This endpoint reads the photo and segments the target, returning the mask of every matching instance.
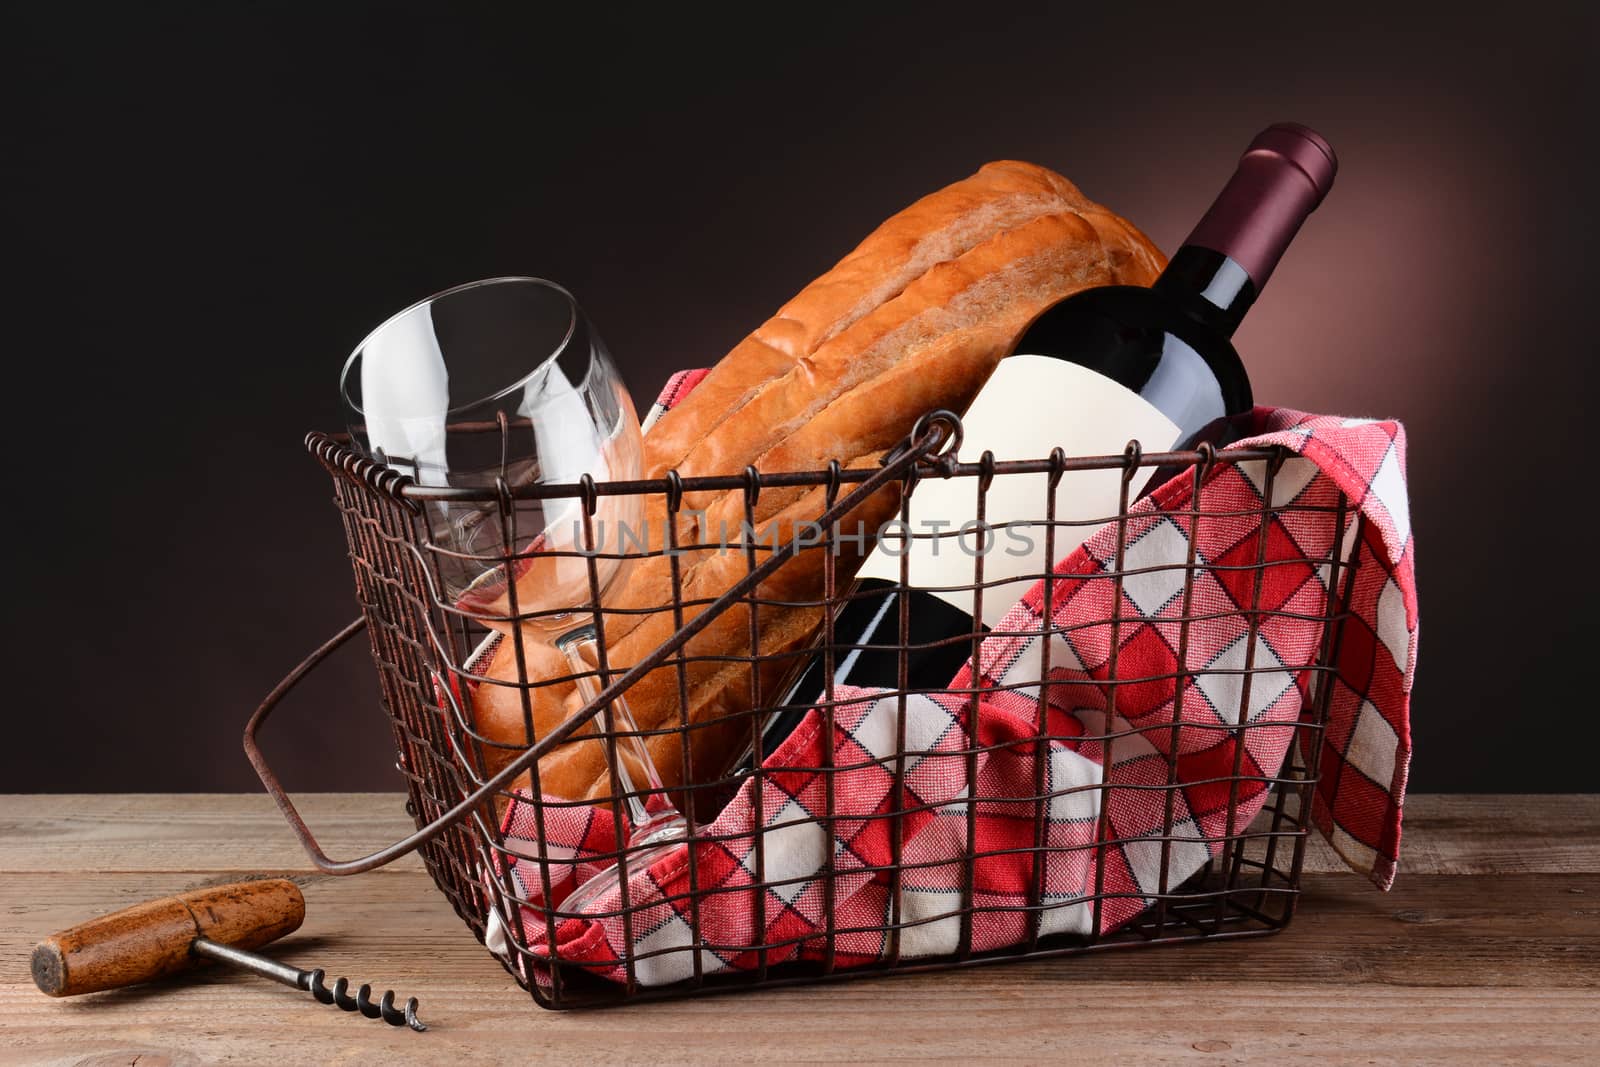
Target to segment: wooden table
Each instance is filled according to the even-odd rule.
[[[1288,931],[1271,938],[994,966],[940,974],[881,978],[583,1013],[542,1012],[469,934],[412,858],[368,875],[344,879],[316,876],[265,797],[229,795],[0,796],[0,895],[6,918],[0,953],[0,1062],[69,1063],[331,1062],[706,1061],[1061,1059],[1087,1063],[1504,1060],[1593,1062],[1600,1053],[1600,796],[1414,797],[1409,803],[1402,873],[1387,896],[1346,871],[1316,842],[1298,917]],[[38,938],[97,913],[182,889],[267,872],[286,872],[303,885],[309,914],[301,931],[272,950],[286,960],[416,995],[433,1030],[423,1036],[346,1014],[261,979],[220,972],[60,1002],[39,995],[28,978],[28,954]],[[393,840],[408,826],[397,795],[326,794],[305,798],[304,810],[334,855]]]

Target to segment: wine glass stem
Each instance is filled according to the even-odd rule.
[[[660,777],[625,699],[619,696],[601,714],[605,716],[604,731],[611,747],[608,762],[615,762],[617,782],[622,792],[630,825],[629,842],[635,844],[644,841],[684,835],[683,817],[666,798]],[[599,695],[602,687],[593,667],[597,660],[595,626],[589,625],[568,632],[556,640],[556,647],[566,655],[575,675],[579,698],[587,705]],[[641,787],[656,798],[657,811],[651,813],[639,792]]]

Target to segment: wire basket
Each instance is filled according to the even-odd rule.
[[[1285,928],[1295,911],[1333,672],[1353,569],[1345,556],[1363,520],[1342,494],[1331,504],[1273,503],[1272,480],[1287,455],[1277,448],[1143,454],[1135,441],[1119,456],[1068,457],[1060,453],[1027,462],[955,462],[959,419],[926,420],[876,468],[763,474],[751,468],[736,475],[533,487],[504,492],[425,488],[355,452],[346,438],[312,433],[306,445],[331,476],[363,614],[281,681],[248,723],[244,747],[316,867],[333,875],[367,871],[417,849],[436,885],[479,940],[499,945],[498,958],[542,1007],[565,1008],[757,986],[1269,933]],[[966,838],[942,920],[952,924],[951,950],[929,958],[902,951],[910,931],[929,922],[906,910],[906,826],[916,813],[899,798],[870,816],[892,843],[892,860],[869,872],[885,890],[882,916],[864,927],[837,924],[833,912],[844,881],[831,849],[812,878],[824,898],[823,926],[805,934],[806,953],[768,923],[787,884],[769,870],[766,831],[751,832],[745,940],[718,943],[701,924],[714,894],[696,880],[695,858],[729,781],[696,783],[673,792],[693,825],[687,887],[672,904],[688,930],[676,945],[653,949],[639,933],[661,906],[623,898],[611,918],[625,933],[606,978],[592,959],[564,959],[556,929],[564,918],[524,887],[545,886],[565,858],[546,852],[543,828],[564,804],[537,795],[537,759],[583,730],[605,739],[619,733],[604,708],[652,669],[674,664],[680,675],[695,658],[684,651],[694,634],[735,604],[761,605],[760,583],[798,551],[830,552],[833,523],[874,492],[898,491],[903,519],[918,484],[929,478],[970,479],[978,512],[996,480],[1045,475],[1039,522],[1051,537],[1056,483],[1067,471],[1122,470],[1115,552],[1095,579],[1114,584],[1110,645],[1146,620],[1123,587],[1142,572],[1126,565],[1133,475],[1147,468],[1192,479],[1192,500],[1176,518],[1189,528],[1239,515],[1201,510],[1199,486],[1224,467],[1250,463],[1262,472],[1261,545],[1229,568],[1188,555],[1167,565],[1182,605],[1161,620],[1177,638],[1179,670],[1160,678],[1121,676],[1114,651],[1099,683],[1108,704],[1098,742],[1107,754],[1157,734],[1174,739],[1158,772],[1138,784],[1107,781],[1089,786],[1098,823],[1088,840],[1062,845],[1049,832],[1054,794],[1039,771],[1030,790],[986,796],[978,762],[994,751],[976,722],[942,757],[964,765]],[[428,500],[474,500],[513,524],[519,497],[579,499],[590,553],[590,600],[572,609],[599,617],[592,516],[600,496],[654,494],[675,520],[688,493],[743,492],[748,515],[763,487],[826,487],[820,542],[763,544],[747,551],[747,574],[646,657],[624,670],[600,665],[598,697],[492,775],[485,768],[490,740],[440,694],[448,679],[471,676],[490,629],[437,594],[440,555],[423,514]],[[1203,627],[1218,625],[1196,600],[1197,574],[1225,569],[1251,649],[1268,610],[1260,594],[1269,572],[1266,531],[1291,511],[1300,523],[1326,524],[1320,603],[1300,618],[1318,627],[1316,647],[1291,668],[1303,701],[1295,721],[1268,724],[1250,716],[1251,682],[1269,668],[1250,659],[1218,670],[1240,679],[1237,708],[1217,727],[1237,737],[1257,728],[1290,733],[1280,767],[1248,768],[1239,757],[1210,771],[1205,784],[1227,800],[1225,815],[1197,869],[1182,868],[1173,857],[1195,838],[1193,825],[1179,826],[1177,796],[1194,783],[1178,776],[1177,721],[1135,726],[1117,716],[1118,695],[1130,686],[1199,684],[1207,671],[1189,665],[1182,650]],[[324,853],[259,750],[257,732],[290,688],[362,629],[366,629],[416,832],[365,857],[337,861]],[[1132,902],[1110,887],[1107,870],[1118,792],[1136,790],[1159,822],[1140,838],[1159,853],[1159,878]],[[976,892],[974,872],[993,859],[1021,854],[1030,877],[1019,899],[997,905]],[[1045,753],[1054,742],[1045,705],[1054,682],[1048,651],[1030,687],[1039,710],[1028,735],[1003,742],[1010,749]],[[836,784],[847,770],[826,760],[816,768],[822,802],[801,819],[835,833]],[[901,786],[918,751],[907,744],[904,723],[908,691],[900,690],[896,747],[879,761]],[[837,644],[830,616],[849,588],[827,564],[821,644],[831,658],[850,649]],[[1069,903],[1046,893],[1046,871],[1069,859],[1085,872],[1083,889]],[[1020,830],[1000,843],[984,839],[976,814],[983,805],[1019,812]],[[513,803],[532,815],[535,841],[509,839],[504,812]],[[743,779],[758,812],[776,771],[759,765]],[[608,795],[589,802],[620,817],[625,791],[612,760]],[[757,683],[745,715],[757,754],[766,703]],[[1066,905],[1080,909],[1085,929],[1063,933],[1047,916]],[[996,946],[975,935],[999,916],[1016,932]],[[668,984],[652,984],[663,954],[687,960]],[[835,735],[832,682],[817,709],[827,738]],[[945,693],[979,716],[978,688]],[[630,884],[630,848],[616,850],[622,883]],[[850,952],[866,935],[880,946],[868,960]],[[683,619],[682,587],[674,566],[674,611]],[[535,774],[532,792],[511,788],[525,770]],[[527,690],[572,679],[517,679]],[[532,863],[532,877],[510,878],[513,865]],[[983,588],[981,555],[975,558],[972,588]],[[713,963],[738,958],[742,966],[723,974]],[[692,727],[685,713],[676,727],[686,743]],[[763,658],[757,632],[747,662]],[[975,660],[984,632],[971,634]]]

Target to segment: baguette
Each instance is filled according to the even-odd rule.
[[[737,348],[677,407],[663,417],[645,438],[646,473],[726,474],[753,463],[763,471],[818,469],[837,457],[867,466],[906,434],[917,416],[935,407],[962,410],[1034,317],[1069,294],[1096,284],[1149,284],[1164,264],[1160,253],[1130,224],[1086,199],[1065,179],[1027,163],[998,163],[900,213]],[[760,605],[756,618],[762,659],[751,662],[749,606],[737,604],[696,636],[685,650],[688,708],[680,708],[678,671],[671,661],[645,675],[625,695],[638,726],[647,731],[691,724],[691,752],[684,758],[681,732],[651,737],[647,744],[666,786],[719,776],[751,729],[747,716],[754,679],[768,701],[811,635],[822,619],[825,547],[800,553],[762,584],[758,596],[790,603]],[[686,494],[685,506],[704,513],[697,522],[679,518],[679,544],[701,544],[677,559],[686,622],[746,573],[743,492]],[[672,565],[666,556],[641,559],[605,606],[609,666],[616,672],[644,659],[674,632]],[[479,729],[491,739],[515,746],[526,736],[513,642],[503,641],[487,672],[492,682],[474,698]],[[551,795],[590,800],[610,793],[604,750],[591,740],[564,745],[541,760],[541,787]],[[759,495],[753,515],[762,538],[813,520],[824,510],[823,489],[768,487]],[[534,712],[539,736],[579,706],[573,688],[539,684],[561,672],[542,672],[543,654],[529,657],[528,680],[545,693]],[[893,491],[883,491],[842,524],[876,529],[897,504]],[[652,534],[665,532],[666,507],[659,496],[652,505]],[[860,560],[840,555],[835,577],[844,584]]]

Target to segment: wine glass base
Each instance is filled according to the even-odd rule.
[[[666,816],[645,827],[630,837],[627,856],[629,873],[643,871],[680,848],[688,835],[687,821],[675,812],[667,812]],[[597,874],[568,895],[557,910],[563,913],[582,913],[620,885],[619,863]]]

